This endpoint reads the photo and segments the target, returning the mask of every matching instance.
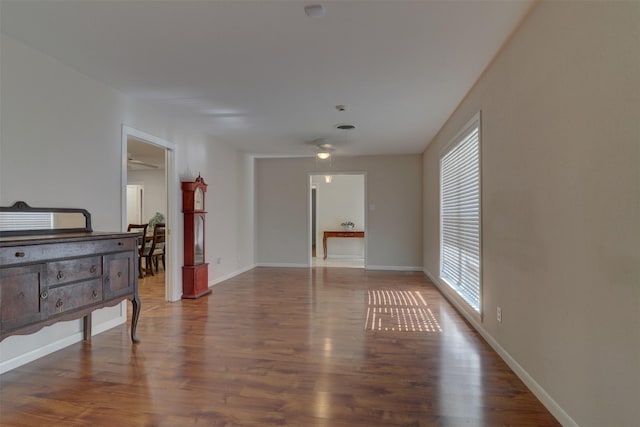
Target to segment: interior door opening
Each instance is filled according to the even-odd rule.
[[[161,246],[165,244],[164,228],[158,228],[166,224],[167,212],[166,164],[165,155],[166,148],[160,147],[130,136],[127,141],[127,224],[146,224],[147,228],[143,247],[144,254],[138,254],[141,258],[139,277],[139,290],[141,294],[152,291],[157,292],[159,288],[163,289],[166,297],[166,257],[160,255],[154,256],[155,253],[161,254]]]
[[[365,268],[366,264],[366,175],[362,173],[340,173],[330,175],[311,174],[309,180],[310,191],[309,240],[309,266],[316,267]]]
[[[148,224],[145,247],[150,248],[155,241],[157,246],[161,248],[163,239],[165,248],[163,255],[150,257],[143,256],[141,262],[143,271],[139,278],[139,290],[142,295],[148,287],[154,294],[159,292],[169,301],[179,300],[181,295],[174,265],[176,250],[171,233],[176,215],[175,190],[169,183],[175,181],[172,177],[175,171],[174,145],[168,142],[132,128],[123,125],[122,141],[123,155],[123,165],[122,178],[123,182],[122,211],[123,230],[127,230],[129,224]],[[166,224],[158,229],[155,224]],[[145,285],[153,283],[152,287]],[[157,232],[155,238],[154,228]]]

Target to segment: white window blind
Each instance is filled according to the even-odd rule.
[[[481,287],[480,264],[480,147],[480,119],[478,115],[443,154],[440,161],[441,253],[440,277],[470,305],[480,313],[480,293]]]
[[[45,230],[53,228],[53,214],[50,212],[3,212],[0,216],[0,231],[26,230]]]

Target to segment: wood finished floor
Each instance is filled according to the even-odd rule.
[[[387,272],[329,268],[301,269],[258,268],[215,286],[210,297],[173,303],[164,303],[163,274],[140,281],[142,310],[137,332],[143,342],[133,346],[125,324],[94,337],[90,343],[78,343],[0,376],[0,425],[7,426],[400,426],[555,426],[560,425],[470,326],[455,311],[421,273]],[[443,332],[391,332],[365,331],[368,290],[417,290],[424,298]]]

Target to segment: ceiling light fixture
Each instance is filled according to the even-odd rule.
[[[331,158],[331,152],[334,151],[334,147],[329,143],[327,142],[327,138],[318,138],[314,140],[316,148],[316,156],[318,159],[325,160]]]
[[[317,18],[324,16],[325,10],[324,12],[324,7],[321,5],[317,4],[315,5],[309,5],[305,6],[304,11],[305,9],[305,13],[308,17]]]
[[[317,157],[322,160],[326,160],[326,159],[330,158],[331,154],[329,151],[325,151],[321,150],[316,153],[316,155]]]

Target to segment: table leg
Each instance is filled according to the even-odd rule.
[[[136,343],[140,342],[136,335],[136,330],[139,316],[141,307],[141,303],[137,291],[131,300],[133,309],[132,311],[131,330],[131,336],[132,342]]]
[[[325,259],[326,261],[327,255],[327,237],[325,236],[323,236],[323,259]]]
[[[85,341],[89,341],[91,340],[92,330],[91,332],[92,326],[92,314],[90,313],[83,317],[83,340]]]

